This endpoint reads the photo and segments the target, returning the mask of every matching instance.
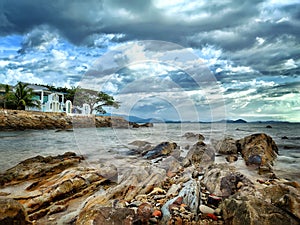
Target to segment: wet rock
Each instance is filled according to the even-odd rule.
[[[150,142],[137,140],[138,141],[134,141],[128,144],[131,145],[135,146],[132,150],[135,154],[139,154],[143,155],[147,153],[147,152],[153,148]]]
[[[275,224],[278,225],[284,225],[288,224],[295,225],[300,223],[297,220],[285,212],[281,209],[265,201],[254,196],[248,195],[238,199],[232,197],[228,199],[225,199],[221,205],[222,210],[222,214],[226,224],[238,225],[243,224],[248,224],[269,225]]]
[[[183,161],[183,166],[185,166],[186,167],[192,165],[190,164],[199,165],[207,165],[212,163],[213,161],[214,163],[215,156],[214,149],[202,142],[196,142],[198,143],[194,144],[187,154],[187,155]]]
[[[35,178],[48,176],[60,173],[67,168],[77,165],[83,160],[83,156],[78,156],[72,152],[67,152],[62,155],[54,156],[42,157],[44,156],[38,156],[24,160],[14,167],[9,169],[2,174],[0,174],[0,186],[3,185],[14,184],[26,180],[34,179]]]
[[[133,209],[125,208],[119,208],[103,207],[100,205],[94,205],[94,206],[90,208],[85,210],[80,213],[76,222],[76,225],[89,225],[91,224],[96,225],[113,224],[128,225],[133,224],[133,222],[138,220],[135,214]]]
[[[254,134],[246,137],[237,141],[237,144],[238,150],[242,155],[247,165],[255,164],[259,166],[272,165],[274,160],[276,159],[278,152],[278,148],[276,144],[271,137],[265,134],[261,133],[259,134]]]
[[[162,156],[167,156],[171,154],[171,152],[177,148],[177,144],[175,143],[167,142],[163,142],[148,151],[144,154],[144,158],[149,159],[153,159]]]
[[[201,134],[195,134],[191,132],[188,132],[186,133],[182,136],[188,139],[188,140],[190,139],[194,139],[198,141],[204,141],[205,139],[205,137]]]
[[[283,136],[281,139],[285,140],[289,138],[287,136]]]
[[[27,216],[27,214],[24,208],[18,201],[8,198],[0,197],[0,224],[5,224],[10,225],[8,224],[20,225],[24,225],[29,224]]]
[[[236,144],[236,140],[235,140],[232,138],[229,137],[217,142],[216,146],[215,146],[218,153],[223,154],[227,154],[225,155],[232,154],[237,154],[238,152],[238,150]]]
[[[271,125],[267,125],[266,128],[272,128],[272,126]]]

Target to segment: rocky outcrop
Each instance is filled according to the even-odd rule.
[[[74,115],[72,116],[65,113],[41,112],[33,111],[5,110],[0,110],[0,130],[11,130],[40,129],[52,129],[65,130],[74,128],[97,127],[129,128],[136,127],[134,128],[143,127],[149,127],[154,124],[138,124],[130,122],[121,117],[111,116],[96,116],[92,115],[88,116],[80,115]]]
[[[24,161],[1,175],[2,185],[0,195],[18,202],[15,208],[22,206],[21,214],[16,213],[12,216],[22,217],[21,221],[30,222],[34,221],[38,224],[156,224],[185,224],[189,225],[206,224],[275,224],[299,224],[300,186],[297,182],[289,182],[280,178],[267,179],[259,174],[253,172],[251,167],[244,166],[243,170],[239,170],[234,163],[214,163],[214,149],[200,140],[193,145],[184,159],[173,154],[180,147],[171,142],[164,142],[153,147],[150,142],[136,141],[129,144],[145,150],[133,156],[134,160],[141,159],[125,166],[118,167],[114,162],[101,162],[97,168],[87,167],[82,162],[83,158],[72,153],[51,157],[38,156]],[[258,140],[258,147],[266,148],[270,145],[264,145]],[[249,140],[241,143],[246,148],[248,143],[254,144]],[[10,211],[5,211],[4,216],[11,216]],[[262,134],[263,139],[269,139]]]
[[[282,225],[294,225],[299,224],[299,220],[294,218],[281,209],[267,202],[262,199],[249,195],[244,195],[242,199],[230,198],[225,200],[222,206],[222,211],[224,220],[226,224],[237,225],[244,224],[273,225],[271,224]]]
[[[78,165],[83,158],[82,156],[76,156],[76,154],[72,152],[68,152],[64,154],[52,157],[52,156],[45,157],[41,156],[38,156],[24,160],[15,166],[5,171],[4,173],[0,174],[0,186],[7,185],[15,184],[23,181],[32,179],[36,178],[49,176],[60,173],[67,168]]]
[[[261,134],[255,134],[251,135],[239,140],[236,142],[238,150],[242,155],[247,165],[254,165],[252,164],[262,167],[268,167],[274,164],[273,163],[273,162],[276,158],[278,153],[278,149],[273,139],[269,136],[263,133],[259,133]]]

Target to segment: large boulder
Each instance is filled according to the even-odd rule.
[[[236,144],[236,140],[232,138],[228,137],[224,139],[217,142],[215,147],[216,147],[217,152],[221,154],[237,154],[238,152],[238,150]]]
[[[283,182],[285,183],[274,184],[264,188],[258,191],[263,195],[265,200],[271,203],[280,208],[286,212],[290,214],[292,214],[300,220],[300,187],[299,183],[295,182]]]
[[[215,158],[215,153],[213,148],[205,144],[204,142],[200,141],[195,144],[192,147],[187,154],[183,161],[183,166],[190,166],[191,164],[198,165],[207,165],[213,163]]]
[[[205,186],[209,192],[215,195],[223,197],[227,197],[237,192],[238,191],[246,189],[250,189],[250,190],[254,189],[252,182],[245,176],[236,170],[235,167],[231,166],[227,164],[223,163],[224,164],[213,164],[206,169],[204,174],[203,177],[202,182]]]
[[[28,220],[27,219],[27,214],[24,208],[18,201],[8,198],[0,197],[0,224],[3,225],[7,225],[11,224],[18,225],[24,225],[29,224]]]
[[[299,220],[296,219],[283,210],[264,200],[256,197],[249,194],[244,196],[241,198],[236,198],[232,197],[223,201],[220,206],[222,210],[223,219],[225,220],[225,224],[236,225],[244,224],[255,225],[274,225],[272,224],[281,225],[294,225],[299,224]]]
[[[238,150],[242,155],[247,165],[249,165],[253,164],[258,166],[267,167],[273,165],[273,161],[276,159],[278,152],[278,148],[276,144],[273,139],[269,136],[263,133],[258,133],[260,134],[253,134],[244,138],[241,139],[236,142]]]
[[[195,134],[191,132],[187,132],[182,136],[189,140],[191,140],[204,141],[205,139],[205,137],[201,134]]]

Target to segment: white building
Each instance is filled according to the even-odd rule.
[[[63,93],[55,92],[50,91],[49,89],[43,86],[35,85],[28,85],[28,89],[29,88],[33,89],[33,93],[35,93],[34,99],[40,101],[40,105],[41,107],[40,109],[35,107],[27,107],[26,110],[40,111],[45,112],[64,112],[64,105],[65,107],[64,100],[64,95]]]

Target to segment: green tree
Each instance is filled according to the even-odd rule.
[[[106,111],[102,108],[106,106],[109,107],[113,107],[118,108],[120,103],[116,101],[115,101],[113,97],[103,92],[99,92],[92,90],[86,89],[80,88],[82,87],[77,87],[76,90],[74,97],[73,105],[76,106],[82,106],[83,104],[87,104],[89,105],[91,110],[90,113],[94,110],[95,110],[99,113],[103,114],[106,113]]]
[[[106,106],[110,107],[119,108],[120,104],[120,103],[115,101],[115,99],[111,96],[101,91],[98,93],[97,100],[97,106],[93,108],[99,113],[103,114],[107,113],[105,112],[107,111],[102,108]]]
[[[36,107],[40,108],[40,101],[34,99],[34,94],[32,89],[27,86],[29,85],[21,82],[18,82],[18,83],[12,97],[12,99],[16,108],[17,109],[21,110],[25,110],[25,107]]]

